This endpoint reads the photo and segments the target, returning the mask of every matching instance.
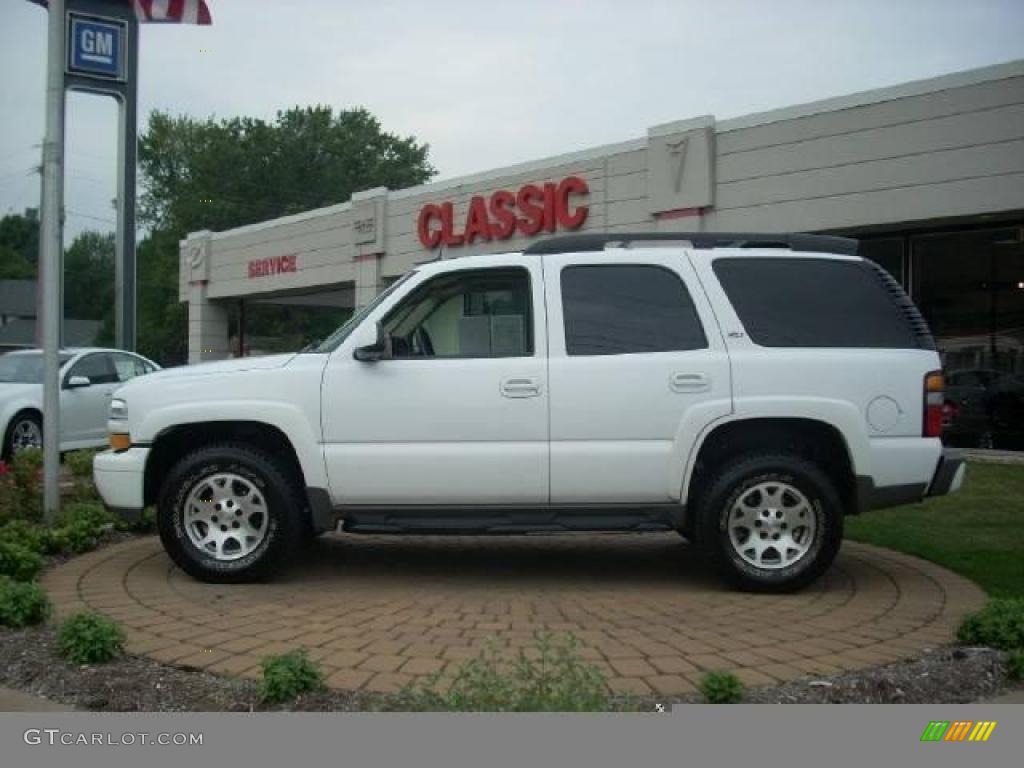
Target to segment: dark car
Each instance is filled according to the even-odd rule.
[[[949,372],[946,376],[944,434],[947,444],[963,447],[992,448],[1019,450],[1024,447],[1024,375],[991,369],[967,369]]]

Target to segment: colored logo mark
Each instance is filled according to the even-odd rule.
[[[987,742],[997,724],[997,721],[931,721],[924,731],[920,739],[921,742],[960,742],[964,741],[981,742]]]

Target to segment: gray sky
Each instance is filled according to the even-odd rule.
[[[208,0],[215,23],[210,27],[148,25],[143,28],[140,79],[140,131],[150,109],[200,116],[254,115],[271,118],[278,109],[296,105],[366,106],[391,131],[430,143],[432,160],[443,178],[641,136],[649,125],[710,113],[721,119],[1024,57],[1024,2],[1017,0],[676,0],[672,2],[572,0],[456,1],[373,0]],[[0,0],[0,215],[38,204],[38,178],[28,172],[38,162],[43,123],[46,11],[24,0]],[[69,99],[67,179],[68,236],[86,228],[112,229],[116,129],[114,101],[75,94]]]

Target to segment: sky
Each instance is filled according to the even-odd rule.
[[[151,110],[202,117],[256,116],[271,120],[279,109],[324,103],[335,108],[367,107],[389,131],[430,143],[432,165],[446,178],[642,136],[650,126],[710,113],[721,119],[1024,58],[1024,1],[1018,0],[588,0],[432,0],[208,0],[213,26],[147,25],[142,29],[139,94],[140,133]],[[25,0],[0,0],[0,216],[39,204],[38,166],[44,115],[46,10]],[[84,229],[112,230],[115,187],[116,107],[112,99],[75,93],[69,97],[67,115],[66,240]]]

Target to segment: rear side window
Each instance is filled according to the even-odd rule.
[[[565,267],[560,274],[567,354],[575,356],[678,351],[707,348],[707,341],[693,302],[684,284],[673,271],[657,265],[597,265]]]
[[[751,339],[762,347],[918,348],[922,346],[904,307],[895,300],[868,262],[801,258],[721,258],[714,262],[713,269]]]

